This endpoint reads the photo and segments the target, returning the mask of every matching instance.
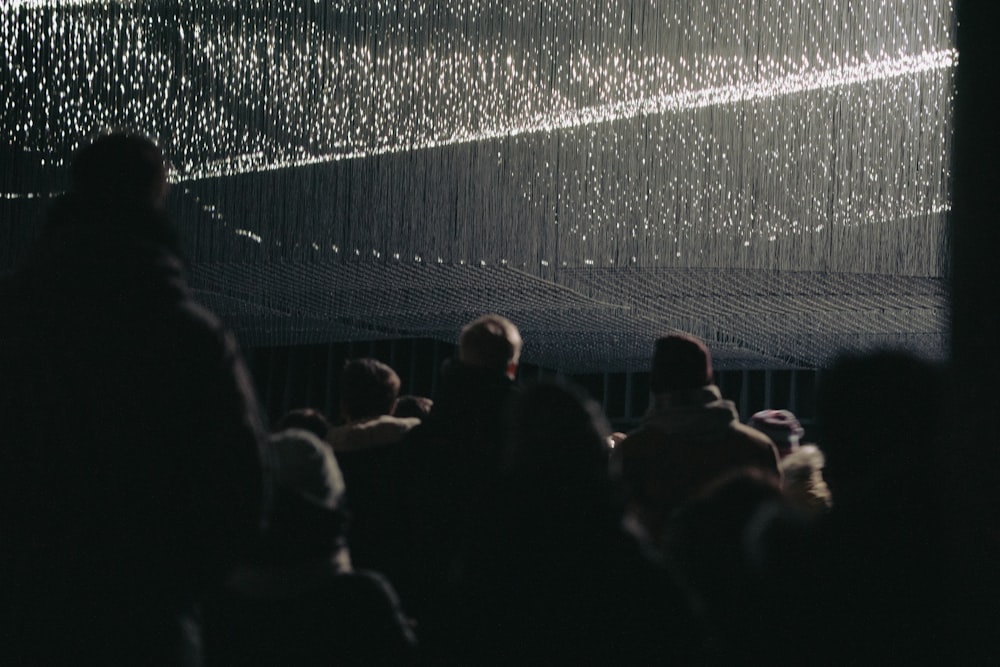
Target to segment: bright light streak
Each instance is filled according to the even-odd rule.
[[[186,181],[325,163],[507,137],[575,128],[630,119],[646,115],[670,113],[712,106],[719,106],[863,84],[956,67],[958,54],[955,49],[945,49],[908,57],[878,60],[857,65],[794,74],[763,81],[680,92],[560,112],[558,115],[538,114],[524,121],[486,131],[459,133],[446,140],[430,140],[422,142],[261,162],[260,155],[241,155],[199,165],[189,165],[179,174],[179,180]]]

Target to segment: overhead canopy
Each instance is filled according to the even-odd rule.
[[[9,268],[30,238],[47,198],[64,184],[65,159],[89,134],[112,125],[140,130],[159,140],[174,167],[171,208],[188,242],[191,281],[199,296],[251,346],[408,337],[454,339],[461,324],[482,312],[503,312],[523,329],[526,361],[568,371],[645,368],[653,337],[675,329],[708,339],[720,368],[822,367],[838,350],[902,344],[934,358],[946,354],[946,241],[953,71],[952,13],[948,0],[840,2],[827,0],[625,1],[597,5],[580,1],[329,2],[257,0],[236,12],[228,2],[13,2],[0,7],[1,95],[0,260]]]

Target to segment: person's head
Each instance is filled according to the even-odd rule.
[[[776,446],[779,454],[782,458],[787,456],[798,449],[800,440],[804,433],[804,429],[794,414],[787,410],[780,409],[769,409],[757,412],[750,418],[748,425],[770,437]]]
[[[280,418],[276,426],[276,431],[281,431],[293,428],[309,431],[321,439],[325,439],[329,428],[329,424],[326,418],[321,412],[311,408],[301,408],[291,410]]]
[[[79,150],[72,159],[71,170],[71,191],[79,197],[111,208],[133,208],[142,207],[162,209],[165,203],[167,191],[167,172],[163,155],[155,143],[147,137],[134,133],[116,132],[102,135]]]
[[[548,484],[558,489],[578,489],[589,488],[607,481],[610,450],[608,439],[610,428],[600,406],[575,386],[553,382],[538,382],[527,387],[514,397],[510,410],[510,430],[504,464],[506,471],[514,477],[540,484]]]
[[[468,324],[462,329],[459,339],[459,360],[468,365],[501,372],[513,379],[516,375],[522,344],[521,336],[516,326],[509,320],[499,315],[489,314],[478,318]]]
[[[655,340],[650,381],[650,388],[653,394],[662,394],[695,389],[711,384],[713,380],[713,373],[711,355],[707,347],[701,340],[687,334],[672,334]]]
[[[408,395],[398,397],[393,415],[402,418],[418,418],[423,420],[429,417],[433,406],[433,400],[424,396]]]
[[[341,374],[340,389],[341,395],[340,404],[342,417],[350,421],[375,418],[384,415],[392,414],[401,385],[400,378],[390,366],[372,358],[347,360]]]
[[[289,429],[273,435],[268,443],[270,458],[273,465],[274,497],[273,512],[261,555],[265,561],[285,564],[338,557],[343,564],[348,565],[345,539],[347,518],[344,506],[345,487],[342,475],[332,450],[311,433],[300,429]]]

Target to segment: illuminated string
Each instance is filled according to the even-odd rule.
[[[596,5],[585,0],[333,2],[287,0],[162,2],[11,1],[0,6],[0,131],[13,162],[0,181],[0,198],[39,198],[83,137],[108,126],[137,127],[160,140],[207,222],[274,255],[323,249],[330,257],[418,258],[468,264],[507,264],[536,271],[563,266],[692,266],[806,268],[933,274],[941,272],[942,224],[948,205],[952,73],[957,58],[951,34],[952,7],[946,0],[699,0],[630,0]],[[245,185],[256,173],[276,171],[266,187]],[[851,236],[859,228],[878,238]]]

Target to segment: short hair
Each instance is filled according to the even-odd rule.
[[[156,143],[141,134],[125,132],[114,132],[100,135],[94,141],[83,147],[73,156],[70,173],[71,190],[79,196],[101,201],[107,204],[161,206],[166,189],[167,170],[163,155]]]
[[[706,345],[698,338],[685,334],[673,334],[657,339],[655,343],[650,380],[650,388],[653,393],[668,393],[699,388],[712,383],[713,373],[711,355]]]
[[[516,326],[508,319],[496,314],[490,314],[479,317],[463,327],[459,339],[459,359],[464,363],[501,372],[507,372],[510,365],[518,363],[522,344],[521,336]]]
[[[393,413],[395,417],[406,418],[418,418],[423,420],[429,417],[433,406],[433,400],[428,397],[413,395],[407,395],[398,397],[395,409]]]
[[[350,419],[365,419],[390,414],[399,392],[401,384],[400,378],[390,366],[372,358],[360,358],[346,361],[342,371],[340,386],[342,408]]]

